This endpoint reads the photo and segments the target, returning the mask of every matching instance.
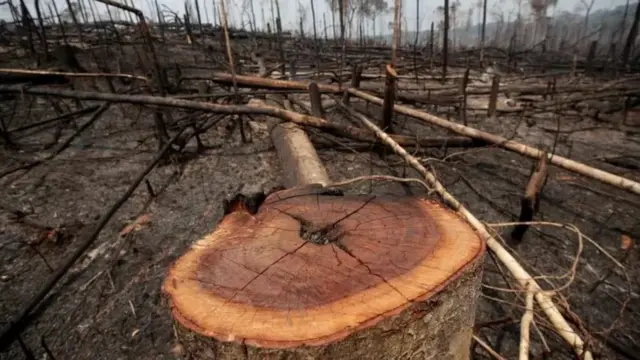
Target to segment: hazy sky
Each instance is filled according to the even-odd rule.
[[[420,1],[420,30],[428,29],[430,22],[438,19],[434,9],[442,2],[419,0],[403,0],[407,26],[410,31],[415,30],[416,26],[416,1]],[[310,9],[310,0],[279,0],[283,22],[283,27],[287,29],[297,29],[299,20],[298,10],[301,4],[308,12],[305,24],[306,31],[312,28]],[[488,0],[488,21],[492,20],[491,11],[505,12],[505,17],[510,13],[514,16],[517,11],[518,0]],[[230,22],[236,26],[240,24],[240,16],[249,0],[226,0],[227,10],[230,15]],[[267,22],[271,21],[270,0],[253,0],[258,26],[262,26],[262,7]],[[469,9],[474,7],[473,22],[477,23],[479,19],[478,11],[475,6],[478,0],[459,0],[461,7],[459,18],[459,24],[465,23]],[[327,24],[331,27],[331,16],[326,0],[314,0],[318,28],[320,32],[322,27],[322,14],[326,13]],[[559,0],[556,12],[563,11],[574,11],[581,1],[588,3],[593,0]],[[611,8],[625,4],[626,0],[594,0],[593,11],[605,8]],[[203,21],[209,18],[213,23],[213,0],[199,0]],[[184,0],[158,0],[158,2],[176,12],[183,14]],[[151,9],[151,0],[133,0],[137,7],[142,9],[147,16],[155,18]],[[48,14],[47,5],[54,1],[60,11],[66,8],[66,0],[45,0],[41,2],[44,13]],[[11,16],[7,5],[0,5],[0,18],[10,20]],[[378,34],[381,28],[385,28],[392,15],[387,15],[377,21]],[[93,0],[84,1],[93,1],[98,12],[106,14],[105,5]],[[520,0],[523,8],[528,13],[527,0]],[[26,0],[31,10],[34,15],[33,0]],[[18,0],[13,0],[13,4],[18,4]],[[386,0],[390,5],[394,0]],[[215,0],[216,5],[221,0]],[[193,4],[195,0],[188,0]]]

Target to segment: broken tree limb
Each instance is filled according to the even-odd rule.
[[[16,315],[11,318],[9,322],[0,329],[0,352],[4,351],[19,334],[22,329],[37,316],[29,316],[29,315],[73,265],[95,241],[102,230],[116,212],[131,196],[138,186],[158,163],[163,159],[173,143],[185,129],[184,126],[171,138],[157,154],[154,158],[140,173],[132,183],[127,190],[98,220],[94,228],[81,239],[79,247],[65,260],[47,280],[39,290],[26,304],[23,308],[18,311]]]
[[[551,155],[539,149],[507,139],[503,137],[449,121],[433,115],[401,105],[395,105],[394,109],[398,112],[411,117],[422,120],[452,131],[461,135],[467,136],[494,144],[506,149],[528,157],[538,159],[543,156],[547,156],[550,163],[559,167],[622,189],[640,195],[640,183],[634,181],[629,179],[594,168],[581,163],[555,154]],[[347,89],[351,94],[368,101],[376,104],[382,106],[383,100],[361,91],[354,89]]]
[[[315,149],[302,129],[295,124],[288,122],[276,125],[271,132],[271,138],[277,152],[284,175],[284,180],[283,182],[286,187],[292,187],[299,183],[308,184],[320,184],[324,186],[329,183],[329,179],[325,169],[321,165]]]
[[[290,90],[306,90],[309,82],[302,81],[280,80],[250,76],[236,75],[236,81],[239,86],[251,88]],[[436,103],[447,102],[451,96],[443,98],[444,100],[433,99],[429,95],[395,91],[395,95],[398,100],[409,102],[417,102],[429,104]],[[182,80],[187,80],[206,79],[218,83],[227,85],[232,84],[232,77],[224,73],[214,73],[207,77],[186,77]],[[344,93],[347,88],[346,86],[339,87],[334,85],[326,84],[318,84],[319,90],[323,93]],[[384,92],[375,87],[370,86],[366,87],[362,86],[364,90],[371,91],[377,94],[384,96]],[[358,82],[356,87],[353,82],[351,88],[361,87]],[[450,95],[455,96],[458,90],[454,90]]]
[[[385,68],[386,73],[385,88],[383,104],[382,109],[382,128],[388,133],[393,133],[392,124],[393,111],[393,107],[395,103],[396,95],[396,84],[397,74],[392,64],[388,64]]]
[[[135,95],[95,92],[77,91],[39,87],[25,88],[21,86],[11,86],[0,85],[0,93],[19,93],[50,96],[83,100],[91,100],[106,101],[116,103],[127,103],[145,105],[165,106],[224,114],[250,114],[274,116],[301,125],[316,127],[332,134],[360,141],[373,142],[377,141],[368,131],[351,126],[345,126],[333,123],[320,118],[305,115],[271,106],[225,105],[206,102],[200,102],[174,98],[143,95]],[[405,146],[418,145],[422,147],[463,146],[484,146],[484,142],[462,137],[435,137],[415,139],[407,136],[394,136],[393,139]]]
[[[54,158],[68,147],[73,141],[76,138],[100,118],[103,113],[108,109],[110,105],[108,102],[98,107],[94,112],[89,120],[88,120],[81,126],[70,136],[62,142],[57,144],[57,145],[50,154],[40,159],[35,160],[27,164],[23,164],[4,170],[0,174],[0,178],[17,171],[30,169]]]
[[[437,125],[462,135],[485,141],[531,158],[539,159],[544,154],[542,150],[507,139],[503,137],[451,122],[433,115],[401,105],[396,104],[394,108],[397,112]],[[640,195],[640,183],[594,168],[573,160],[554,154],[553,156],[549,155],[549,162],[556,166],[634,193]],[[260,87],[270,87],[276,89],[295,89],[302,90],[306,89],[307,84],[302,82],[265,79],[247,76],[237,76],[238,84],[245,85],[250,84]],[[381,106],[384,100],[354,88],[345,88],[341,90],[336,86],[320,84],[318,86],[320,91],[337,93],[343,91],[347,91],[351,94],[362,99]],[[230,81],[230,77],[224,74],[215,74],[219,81],[223,75]],[[0,93],[7,87],[0,86]]]
[[[286,120],[337,132],[340,136],[355,135],[351,139],[365,140],[360,138],[359,129],[352,127],[342,127],[314,117],[306,116],[285,110],[274,108],[262,108],[239,105],[235,106],[198,102],[172,98],[165,98],[141,95],[126,95],[107,93],[64,90],[41,87],[26,88],[14,85],[0,85],[0,93],[22,93],[38,95],[46,95],[85,100],[100,100],[112,102],[131,103],[146,105],[168,106],[181,108],[201,110],[209,112],[232,114],[259,114],[275,116]],[[503,137],[451,122],[433,115],[401,105],[395,104],[394,109],[402,114],[434,124],[465,136],[495,144],[511,151],[533,158],[538,159],[545,154],[542,150],[507,139]],[[640,195],[640,183],[594,168],[573,160],[555,154],[549,157],[549,162],[556,166]],[[367,93],[354,89],[345,89],[352,94],[362,99],[382,106],[383,100]],[[300,89],[306,89],[306,84],[293,81],[286,81],[278,80],[278,82],[291,83],[301,85]],[[326,85],[318,84],[321,92]],[[248,77],[253,79],[264,80],[260,78]],[[237,76],[244,79],[248,76]]]
[[[547,164],[548,158],[546,154],[539,159],[527,185],[524,195],[521,199],[521,210],[519,218],[519,222],[522,223],[515,226],[511,234],[511,238],[516,244],[521,242],[525,233],[529,227],[527,223],[533,220],[533,216],[538,209],[539,199],[539,194],[547,177]]]
[[[239,86],[251,88],[301,90],[305,90],[308,82],[302,81],[280,80],[243,75],[237,75],[236,79]],[[504,91],[518,93],[522,95],[544,95],[547,91],[546,85],[523,85],[503,84],[499,87]],[[459,88],[456,86],[437,86],[439,87],[426,88],[433,95],[437,95],[438,97],[455,96],[459,94]],[[229,85],[233,84],[231,75],[226,73],[215,72],[209,74],[206,79],[220,84]],[[593,91],[600,91],[600,89],[594,87],[574,86],[557,86],[556,93],[563,93]],[[469,85],[467,91],[468,95],[487,95],[491,94],[493,85],[475,86]],[[342,93],[347,87],[328,84],[319,84],[320,91],[324,93]],[[627,84],[614,83],[606,88],[609,90],[631,90],[638,91],[634,87]],[[420,96],[426,99],[426,96],[408,92],[397,92],[397,96],[399,100],[411,99]],[[378,86],[373,84],[363,84],[361,90],[378,92]],[[206,77],[200,76],[183,77],[183,80],[192,80],[203,79]],[[352,85],[351,88],[359,88]]]
[[[531,276],[516,260],[489,232],[482,222],[478,219],[456,199],[444,187],[431,172],[426,169],[417,159],[408,153],[372,122],[363,115],[351,110],[352,115],[356,116],[364,125],[389,146],[410,165],[423,176],[427,182],[441,198],[443,202],[453,209],[471,225],[486,242],[491,251],[497,256],[524,289],[528,286],[535,298],[557,332],[573,348],[577,355],[586,360],[593,360],[592,353],[585,348],[585,343],[564,318],[549,296],[540,287]]]
[[[42,70],[17,69],[9,68],[0,68],[0,76],[3,76],[2,72],[3,73],[26,75],[41,76],[59,76],[64,78],[69,77],[94,77],[105,78],[109,77],[114,78],[123,78],[140,80],[146,82],[150,81],[146,77],[127,74],[101,73],[85,73],[65,72]]]
[[[225,204],[225,215],[215,230],[196,242],[189,251],[175,262],[163,284],[163,290],[168,296],[179,340],[190,358],[195,360],[276,359],[356,360],[420,358],[430,360],[467,360],[469,356],[476,300],[479,294],[484,243],[465,222],[452,212],[434,202],[413,197],[346,196],[340,192],[311,184],[329,181],[320,160],[302,161],[314,150],[288,144],[278,152],[284,172],[299,173],[287,182],[295,187],[269,194],[266,198],[248,199],[244,194]],[[303,164],[307,170],[323,176],[306,176],[298,166]]]
[[[284,176],[283,182],[285,187],[293,187],[299,184],[319,184],[325,187],[329,182],[329,177],[318,156],[313,145],[303,130],[294,123],[288,122],[284,122],[273,127],[270,134],[271,138],[276,150]],[[259,106],[268,106],[261,100],[253,99],[249,102]]]

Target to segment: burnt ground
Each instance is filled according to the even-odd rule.
[[[282,171],[264,126],[259,125],[266,119],[257,117],[252,124],[253,143],[243,144],[237,129],[230,129],[230,120],[223,120],[201,138],[211,148],[182,162],[164,164],[147,176],[155,197],[142,184],[102,231],[96,242],[49,295],[38,311],[38,316],[20,338],[39,360],[44,357],[45,345],[57,359],[180,359],[180,353],[176,351],[171,318],[160,288],[168,266],[196,240],[214,229],[222,214],[222,201],[240,191],[267,190],[280,184]],[[47,278],[78,246],[81,237],[124,192],[136,176],[157,153],[151,112],[128,105],[114,105],[64,152],[30,170],[13,173],[0,179],[1,199],[6,208],[0,212],[0,322],[6,322],[38,290]],[[551,166],[536,220],[573,224],[626,266],[629,284],[609,259],[586,240],[572,285],[562,291],[575,318],[594,337],[596,353],[606,359],[624,359],[623,352],[640,353],[639,248],[625,249],[623,236],[640,240],[640,197]],[[495,147],[467,149],[431,149],[415,154],[430,166],[448,189],[480,219],[490,224],[517,220],[522,194],[535,161]],[[580,116],[561,117],[562,136],[556,140],[556,119],[541,117],[530,127],[517,116],[504,115],[494,119],[470,115],[471,126],[536,146],[555,146],[556,153],[640,182],[640,171],[611,165],[602,160],[602,156],[637,155],[640,149],[639,129],[594,121]],[[517,356],[523,302],[510,293],[484,286],[477,312],[477,335],[508,359]],[[533,227],[514,251],[520,262],[534,274],[560,277],[570,268],[578,247],[577,237],[569,231],[545,226]],[[333,181],[371,174],[418,176],[394,155],[352,150],[336,141],[333,147],[322,146],[317,150]],[[46,130],[18,139],[24,150],[0,150],[1,170],[11,168],[21,160],[42,155],[33,148],[50,140],[54,130]],[[425,195],[421,187],[364,182],[350,189],[355,192]],[[539,314],[537,322],[551,350],[549,359],[573,359],[573,354]],[[65,227],[67,236],[43,239],[43,230],[16,221],[8,208],[18,209],[43,225]],[[424,135],[445,134],[442,130],[399,116],[395,120],[405,132]],[[496,287],[507,287],[498,265],[486,254],[484,283]],[[45,106],[20,107],[19,114],[29,122],[52,116]],[[16,341],[8,351],[0,354],[1,359],[27,358]],[[537,332],[532,330],[533,358],[542,358],[543,345]],[[122,229],[145,214],[150,220],[122,236]],[[312,138],[327,142],[327,136],[309,128]],[[473,348],[477,359],[491,358],[479,347]],[[556,287],[567,282],[567,278],[549,279]],[[190,142],[186,151],[194,153],[195,143]],[[497,228],[498,232],[507,235],[511,228]],[[368,111],[374,115],[381,112],[371,105]],[[63,139],[75,130],[65,129]],[[85,122],[89,115],[79,118],[78,123]],[[599,280],[610,272],[606,281]]]

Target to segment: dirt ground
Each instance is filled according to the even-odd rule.
[[[242,144],[238,130],[229,131],[229,121],[223,121],[203,135],[204,144],[212,147],[186,161],[156,168],[147,178],[156,195],[153,199],[142,184],[104,229],[95,243],[40,306],[39,315],[20,337],[37,359],[44,359],[46,347],[58,359],[178,359],[171,318],[160,288],[169,265],[200,237],[213,230],[222,215],[222,201],[238,192],[272,188],[280,184],[282,171],[266,131],[257,124],[265,119],[255,118],[252,144]],[[9,211],[0,210],[0,323],[10,319],[78,245],[81,237],[120,196],[156,153],[152,116],[148,108],[141,112],[131,105],[114,105],[62,154],[26,172],[17,172],[0,179],[1,201],[50,226],[66,226],[69,237],[42,240],[43,231],[15,221]],[[625,249],[624,238],[640,239],[640,197],[553,167],[542,195],[537,220],[574,225],[627,267],[628,283],[607,256],[585,240],[574,280],[566,276],[578,250],[578,237],[569,230],[547,226],[533,227],[514,251],[519,261],[534,274],[551,276],[555,287],[572,280],[570,287],[562,291],[581,324],[601,344],[609,338],[609,345],[594,349],[604,359],[625,359],[622,353],[640,354],[639,248]],[[492,146],[472,149],[429,149],[416,154],[424,164],[430,166],[449,190],[480,219],[490,224],[516,221],[520,208],[520,199],[535,161]],[[561,119],[562,136],[556,140],[556,119],[537,118],[537,123],[530,127],[517,116],[501,116],[496,119],[470,116],[468,125],[534,146],[555,146],[556,153],[640,182],[640,171],[613,166],[601,160],[602,156],[621,155],[637,156],[640,152],[639,129],[621,129],[613,124],[567,116]],[[484,285],[477,312],[476,333],[507,359],[517,357],[522,302],[513,293],[495,289],[507,287],[500,268],[488,253],[485,260]],[[334,148],[320,147],[318,152],[333,181],[371,174],[418,176],[395,156],[348,149],[336,140]],[[49,140],[53,130],[18,139],[28,151],[0,150],[0,172],[12,167],[22,159],[39,155],[30,149]],[[365,193],[426,195],[422,187],[368,182],[355,186],[348,191]],[[543,316],[535,319],[551,351],[547,359],[574,359],[573,353],[550,329]],[[398,115],[396,122],[405,132],[420,135],[446,134],[441,130]],[[533,359],[545,358],[540,334],[532,329]],[[0,359],[26,359],[17,341]],[[123,235],[120,231],[140,217],[149,220]],[[52,116],[33,106],[30,121]],[[492,358],[477,346],[473,349],[475,359]],[[313,128],[311,137],[326,142],[328,137]],[[494,228],[507,239],[510,227]],[[369,105],[369,114],[380,114],[379,109]],[[196,143],[189,143],[188,150],[193,152]],[[64,130],[63,138],[74,130]],[[77,120],[80,125],[89,115]]]

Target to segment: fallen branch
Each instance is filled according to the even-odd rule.
[[[634,181],[629,179],[594,168],[573,160],[554,154],[548,154],[542,150],[510,140],[503,137],[486,132],[449,121],[427,113],[396,104],[394,108],[397,112],[416,118],[452,131],[459,134],[488,142],[528,157],[538,159],[546,155],[550,163],[559,167],[631,192],[640,195],[640,183]],[[351,94],[376,104],[382,106],[383,100],[376,97],[355,89],[347,89]]]
[[[0,73],[22,74],[37,75],[55,75],[67,77],[78,77],[119,78],[124,78],[140,80],[147,82],[150,80],[147,77],[126,74],[106,73],[85,73],[63,72],[56,71],[36,70],[20,69],[4,68],[0,68]]]
[[[503,137],[451,122],[433,115],[401,105],[396,104],[393,109],[402,114],[434,124],[459,134],[488,142],[528,157],[538,159],[546,154],[542,150],[507,139]],[[551,164],[582,175],[608,184],[640,195],[640,183],[594,168],[573,160],[554,154],[553,156],[547,155]],[[237,75],[236,80],[238,85],[264,88],[306,90],[308,83],[303,82],[280,80],[264,79],[256,77]],[[354,88],[340,88],[334,85],[318,84],[318,88],[322,92],[338,93],[346,90],[352,95],[383,107],[384,100]],[[231,81],[231,77],[227,74],[215,73],[211,79],[215,82],[226,82]]]
[[[81,126],[70,136],[62,143],[58,144],[51,154],[47,155],[45,158],[36,160],[30,163],[26,164],[19,165],[15,167],[0,172],[0,178],[10,174],[16,171],[30,169],[44,162],[52,159],[66,149],[70,145],[73,140],[88,128],[99,119],[104,112],[110,107],[110,103],[105,103],[99,107],[93,114],[91,118]]]
[[[206,102],[201,102],[172,98],[144,95],[135,95],[95,92],[78,91],[40,87],[25,88],[17,85],[0,85],[0,93],[21,93],[39,95],[53,96],[83,100],[93,100],[146,105],[164,106],[204,111],[213,113],[228,114],[250,114],[274,116],[301,125],[315,127],[336,135],[356,140],[375,143],[379,141],[368,132],[353,126],[345,126],[332,123],[323,119],[271,106],[231,105],[225,105]],[[454,138],[440,137],[422,138],[418,140],[405,136],[393,136],[394,140],[404,146],[418,145],[423,147],[462,146],[483,146],[484,143],[461,137]]]
[[[479,338],[475,335],[472,336],[473,340],[477,342],[481,347],[497,360],[507,360],[499,354],[493,349],[485,342],[481,339]]]
[[[43,125],[58,121],[70,121],[70,119],[84,115],[94,111],[98,109],[100,105],[94,105],[74,111],[66,113],[47,119],[30,124],[24,125],[7,131],[9,134],[14,133],[26,130]]]
[[[169,150],[174,142],[184,130],[186,128],[182,128],[170,139],[147,166],[138,176],[133,182],[127,190],[109,210],[103,214],[91,232],[79,241],[80,245],[71,255],[50,277],[40,289],[26,304],[23,308],[18,311],[16,315],[11,318],[9,322],[2,327],[0,331],[0,352],[7,348],[25,326],[34,319],[34,316],[28,316],[31,312],[47,295],[51,290],[73,265],[85,252],[94,242],[104,227],[121,206],[126,202],[146,176],[164,157]]]
[[[572,346],[576,354],[586,360],[593,360],[591,352],[585,349],[585,343],[564,318],[556,306],[549,297],[540,287],[531,276],[501,244],[490,234],[484,224],[479,220],[445,189],[432,173],[427,170],[416,158],[412,156],[366,117],[343,105],[353,116],[357,118],[380,139],[390,147],[425,178],[430,187],[440,196],[444,203],[453,209],[470,223],[486,242],[488,246],[507,268],[523,288],[530,286],[531,291],[535,292],[535,298],[557,332],[568,344]]]

